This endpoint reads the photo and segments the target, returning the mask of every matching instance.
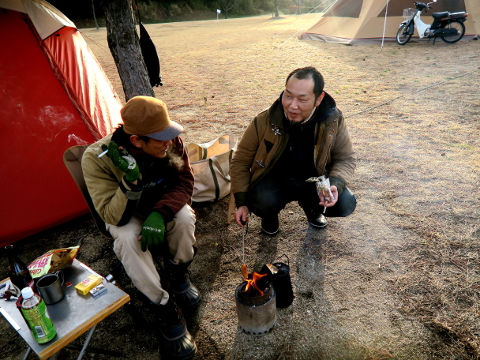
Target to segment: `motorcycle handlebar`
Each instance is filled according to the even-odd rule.
[[[430,2],[426,4],[425,3],[417,2],[415,0],[414,5],[417,6],[418,4],[422,4],[422,5],[426,6],[427,9],[434,9],[429,5],[435,2],[437,1]]]

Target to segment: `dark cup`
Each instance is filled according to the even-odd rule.
[[[47,274],[43,276],[37,281],[36,285],[37,289],[44,301],[47,305],[56,303],[62,299],[65,294],[63,286],[64,281],[64,277],[63,272],[59,271],[54,273]]]

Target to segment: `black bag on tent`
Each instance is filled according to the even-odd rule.
[[[160,73],[160,61],[154,44],[144,26],[141,21],[140,12],[137,2],[137,8],[139,21],[140,33],[140,45],[143,58],[148,72],[150,83],[152,87],[157,86],[163,86]]]

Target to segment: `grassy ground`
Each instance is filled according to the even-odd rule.
[[[350,46],[298,40],[298,36],[315,21],[313,14],[272,19],[268,16],[229,20],[155,24],[146,26],[161,58],[164,87],[155,88],[156,95],[168,104],[172,118],[185,126],[184,141],[202,143],[229,132],[239,136],[254,116],[273,102],[282,90],[286,75],[297,66],[314,65],[325,75],[327,91],[333,96],[346,117],[357,154],[356,178],[350,185],[359,200],[356,212],[346,219],[330,219],[327,229],[320,231],[311,229],[297,204],[289,204],[281,214],[281,232],[272,238],[259,234],[259,218],[252,217],[246,240],[246,262],[251,271],[283,254],[288,255],[295,297],[291,307],[277,311],[277,325],[271,333],[262,337],[253,337],[238,331],[233,292],[241,281],[241,232],[238,226],[225,224],[228,199],[197,211],[197,236],[199,253],[192,267],[192,275],[204,298],[200,313],[189,323],[199,349],[197,359],[479,359],[479,237],[480,109],[478,41],[464,41],[451,45],[438,41],[435,45],[422,41],[400,46],[396,44]],[[122,309],[105,320],[98,328],[91,345],[124,351],[128,359],[148,359],[158,356],[158,345],[149,315],[144,310],[125,274],[119,277],[133,299],[134,308],[141,316],[130,317],[132,310]],[[87,216],[19,242],[26,262],[52,248],[83,244],[79,259],[106,276],[115,262],[110,243],[98,234],[91,219]],[[119,94],[123,94],[115,66],[108,49],[105,29],[83,29],[83,33]],[[23,345],[4,321],[0,323],[3,334],[0,344],[7,359],[19,359]],[[64,350],[57,355],[59,359],[76,358],[75,352]]]

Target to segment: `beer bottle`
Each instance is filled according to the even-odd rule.
[[[8,267],[8,271],[11,282],[21,290],[25,287],[28,286],[33,288],[34,282],[29,271],[27,267],[18,257],[16,253],[13,245],[6,245],[5,248],[7,252],[9,263]]]

